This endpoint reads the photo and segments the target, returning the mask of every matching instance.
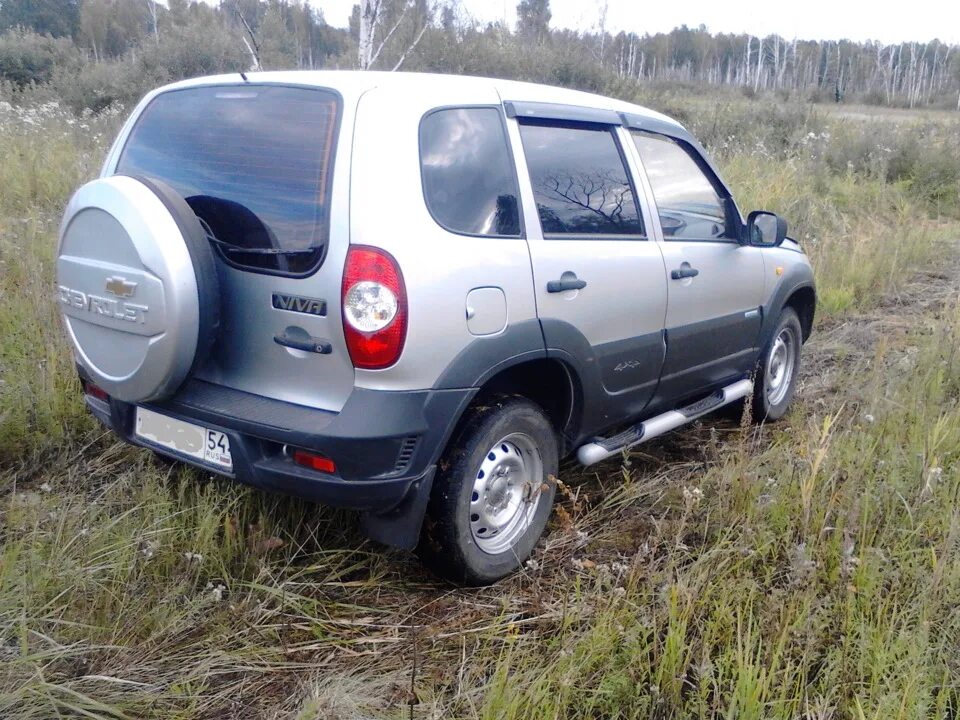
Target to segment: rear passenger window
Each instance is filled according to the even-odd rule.
[[[459,108],[434,111],[423,118],[420,128],[420,157],[424,194],[428,209],[439,224],[450,231],[470,235],[519,237],[520,231],[517,184],[500,110],[495,108]]]
[[[545,236],[582,235],[620,235],[643,236],[644,230],[632,186],[613,131],[609,127],[530,122],[525,120],[520,129],[525,154],[542,229]]]
[[[664,136],[635,131],[632,135],[651,185],[658,210],[664,237],[668,239],[695,240],[718,240],[734,237],[726,231],[729,224],[726,206],[711,181],[687,150],[677,142]]]

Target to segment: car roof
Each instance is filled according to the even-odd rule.
[[[300,70],[292,71],[245,72],[245,77],[251,82],[283,83],[333,88],[345,96],[358,97],[366,91],[379,87],[390,87],[407,91],[426,107],[438,107],[446,104],[445,95],[448,89],[455,87],[461,92],[466,88],[475,87],[477,91],[494,89],[504,101],[552,103],[610,110],[657,120],[681,127],[674,119],[644,107],[612,98],[576,90],[540,84],[492,78],[443,74],[341,70]],[[210,84],[243,84],[240,72],[222,75],[201,77],[172,84],[160,89],[160,91]]]

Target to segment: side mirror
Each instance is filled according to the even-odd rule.
[[[747,233],[747,243],[754,246],[763,247],[779,247],[786,237],[788,228],[786,220],[771,212],[763,211],[754,211],[749,214],[746,227]]]

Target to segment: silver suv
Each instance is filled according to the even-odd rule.
[[[462,583],[490,583],[513,571],[529,556],[548,522],[560,459],[571,454],[588,466],[730,403],[747,399],[757,420],[782,417],[794,394],[802,344],[811,332],[816,298],[810,264],[777,215],[759,211],[744,219],[708,156],[686,129],[663,115],[617,100],[552,87],[470,77],[344,72],[283,72],[203,78],[161,88],[144,98],[122,129],[97,179],[80,188],[67,205],[60,233],[57,293],[90,410],[128,442],[259,487],[358,510],[367,535],[389,545],[416,549],[431,568]]]

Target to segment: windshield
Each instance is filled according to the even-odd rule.
[[[339,104],[337,94],[319,89],[248,84],[225,86],[207,86],[167,92],[156,96],[138,119],[120,157],[116,173],[160,179],[179,192],[208,227],[225,258],[232,263],[258,269],[300,274],[313,270],[322,256],[328,233],[330,187]]]

